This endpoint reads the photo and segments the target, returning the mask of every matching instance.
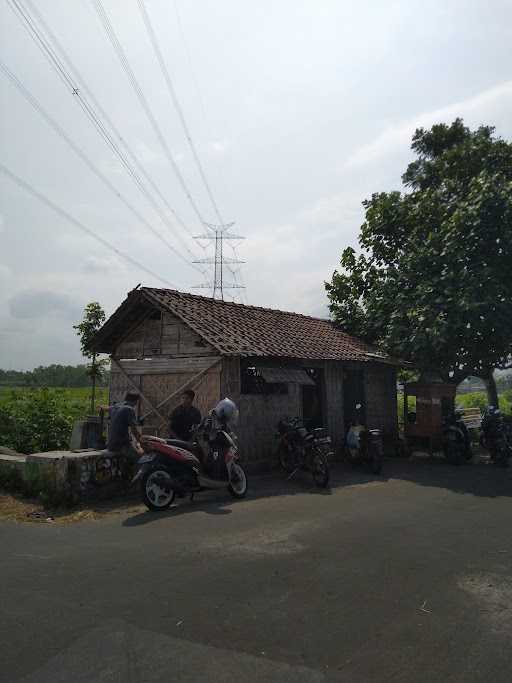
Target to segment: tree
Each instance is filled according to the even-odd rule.
[[[358,236],[362,251],[358,256],[351,247],[343,250],[340,271],[335,271],[326,287],[333,319],[349,332],[381,346],[391,353],[413,362],[420,371],[438,371],[446,381],[459,382],[471,374],[485,380],[491,402],[498,403],[492,369],[509,365],[512,351],[512,144],[494,136],[494,129],[485,125],[472,132],[457,118],[451,125],[434,125],[431,130],[417,129],[411,147],[418,157],[408,167],[402,179],[407,190],[375,194],[363,204],[366,214]]]
[[[106,316],[101,306],[98,302],[91,302],[85,307],[82,322],[72,327],[77,330],[77,334],[80,338],[82,354],[91,361],[86,368],[91,381],[91,412],[93,415],[95,408],[96,383],[103,377],[105,365],[109,362],[105,359],[98,359],[98,355],[92,347],[92,341],[95,334],[105,322]]]

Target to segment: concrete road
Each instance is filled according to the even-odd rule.
[[[512,662],[512,474],[483,465],[458,468],[443,464],[386,463],[386,476],[374,479],[339,468],[330,494],[313,490],[306,478],[285,484],[274,478],[254,480],[251,497],[239,503],[218,492],[160,515],[139,510],[73,525],[0,523],[0,680],[30,683],[249,682],[385,681],[436,682],[511,681]]]

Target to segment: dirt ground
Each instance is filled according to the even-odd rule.
[[[27,523],[68,524],[88,520],[100,519],[108,515],[138,512],[142,509],[136,492],[124,498],[119,497],[110,501],[86,502],[71,508],[56,508],[44,505],[36,498],[27,498],[20,495],[0,491],[0,520],[7,520]]]

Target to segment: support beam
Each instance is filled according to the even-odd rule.
[[[162,422],[168,419],[164,417],[158,411],[166,404],[174,398],[181,395],[187,389],[198,383],[212,368],[220,362],[220,358],[217,358],[204,369],[189,379],[177,389],[174,391],[162,401],[154,408],[150,405],[153,408],[141,417],[144,419],[154,412],[158,415]]]
[[[119,369],[119,370],[128,382],[134,389],[144,400],[151,407],[151,411],[146,414],[156,413],[159,418],[163,421],[167,418],[159,412],[158,407],[155,408],[139,387],[135,383],[124,370],[120,363],[116,360],[111,357],[111,362],[115,364]]]

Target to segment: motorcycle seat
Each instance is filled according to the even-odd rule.
[[[193,451],[195,447],[195,444],[183,440],[177,439],[167,439],[166,438],[165,443],[169,445],[178,447],[189,451]]]
[[[178,439],[167,439],[165,444],[181,448],[188,451],[195,455],[200,461],[203,456],[203,452],[200,445],[196,442],[188,442]]]

